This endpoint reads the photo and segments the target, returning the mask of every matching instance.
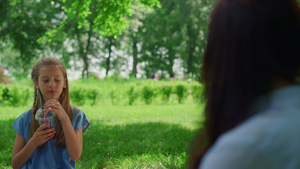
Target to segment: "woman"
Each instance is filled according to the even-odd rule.
[[[236,169],[279,168],[300,168],[300,122],[300,86],[296,80],[299,76],[300,60],[300,15],[299,6],[295,0],[218,0],[212,13],[202,71],[202,76],[205,89],[204,93],[206,104],[205,113],[206,117],[203,130],[198,135],[189,160],[189,168],[213,169],[224,168]]]

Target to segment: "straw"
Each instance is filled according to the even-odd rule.
[[[38,89],[37,92],[39,100],[41,107],[42,110],[43,108],[41,97],[40,92]],[[45,108],[44,113],[46,120],[46,124],[48,124],[47,113]]]
[[[45,112],[46,124],[48,124],[47,113],[45,108],[44,114]]]

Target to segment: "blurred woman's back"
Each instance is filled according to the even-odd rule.
[[[212,13],[207,44],[203,62],[202,77],[205,88],[204,96],[206,103],[205,114],[206,118],[204,127],[197,139],[192,151],[189,163],[190,168],[196,168],[201,161],[203,168],[259,168],[280,159],[271,156],[259,157],[266,151],[271,152],[276,149],[273,155],[278,154],[287,149],[292,149],[287,144],[293,145],[291,140],[296,138],[287,138],[277,144],[272,145],[272,141],[278,137],[289,137],[283,133],[293,132],[284,130],[292,126],[297,127],[294,134],[300,127],[293,118],[300,118],[300,92],[300,86],[296,84],[296,79],[299,75],[300,61],[300,12],[298,3],[294,0],[218,0]],[[298,164],[293,160],[294,166],[300,167],[300,151],[293,150],[297,155]],[[297,157],[292,155],[284,155],[286,162]],[[268,146],[257,148],[263,144],[271,144]],[[287,125],[285,129],[279,130],[283,125]],[[280,146],[279,150],[271,146]],[[269,164],[270,168],[274,168],[274,164]],[[300,143],[300,135],[296,140]],[[257,158],[265,161],[260,163]],[[259,149],[257,153],[251,151]],[[280,121],[282,117],[286,122]],[[281,163],[287,167],[287,163]],[[292,111],[294,113],[286,113]]]

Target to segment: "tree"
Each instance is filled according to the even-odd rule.
[[[125,45],[124,49],[128,54],[132,56],[132,61],[131,66],[132,64],[131,72],[130,76],[136,77],[138,72],[138,65],[141,61],[141,57],[140,59],[141,53],[140,48],[137,46],[141,46],[143,38],[142,39],[143,33],[144,23],[143,23],[147,15],[148,14],[154,11],[150,9],[138,10],[138,8],[136,5],[136,10],[134,10],[132,15],[130,17],[130,26],[126,29],[124,34],[123,41],[122,41]]]
[[[179,53],[181,53],[182,48],[179,46],[182,46],[182,26],[179,19],[180,17],[179,4],[177,0],[162,0],[161,3],[162,8],[155,8],[154,12],[148,15],[145,20],[145,29],[143,37],[142,53],[143,51],[142,57],[145,62],[145,68],[146,76],[148,77],[155,71],[159,70],[168,72],[169,77],[174,77],[174,72],[173,67],[176,59],[179,58]]]
[[[12,1],[5,0],[3,4],[5,7],[1,5],[1,33],[0,37],[2,42],[6,44],[11,44],[10,46],[12,50],[16,50],[19,54],[14,56],[13,60],[7,69],[15,68],[14,74],[17,76],[27,76],[31,68],[33,61],[41,55],[48,48],[45,46],[37,43],[37,39],[41,37],[47,30],[50,25],[55,26],[54,20],[60,16],[56,15],[61,11],[57,7],[49,5],[43,1],[28,0],[26,1],[22,0],[18,0]]]
[[[89,62],[87,56],[89,53],[89,47],[92,42],[91,40],[94,32],[105,37],[109,38],[112,46],[113,41],[112,37],[115,38],[122,33],[126,29],[129,24],[128,16],[130,16],[134,7],[139,5],[139,9],[145,8],[149,8],[159,4],[159,0],[116,0],[112,1],[108,0],[100,0],[96,1],[88,0],[83,1],[81,0],[62,0],[56,2],[64,11],[65,18],[61,22],[60,26],[56,28],[50,30],[46,33],[44,37],[39,39],[39,42],[42,43],[50,42],[58,36],[63,37],[64,34],[68,34],[70,38],[73,34],[66,28],[71,24],[75,23],[76,27],[76,35],[79,47],[79,57],[83,59],[84,65],[82,76],[83,78],[87,77],[88,69]],[[81,30],[85,32],[84,30],[89,30],[88,35],[88,40],[86,44],[86,49],[83,48],[84,44],[82,41],[83,34],[80,35]],[[110,61],[108,58],[107,63],[107,73],[108,73]],[[51,4],[54,4],[53,0]]]
[[[181,13],[181,22],[184,26],[183,28],[185,32],[184,34],[185,40],[185,52],[181,56],[182,60],[184,60],[183,65],[185,69],[185,75],[190,76],[194,78],[199,78],[199,71],[204,50],[206,43],[206,36],[208,28],[208,23],[210,14],[214,1],[210,0],[187,0],[185,1],[181,1],[180,9]]]
[[[161,3],[157,0],[84,0],[54,0],[50,1],[28,0],[2,0],[0,6],[0,42],[1,62],[9,71],[13,69],[18,76],[27,76],[33,62],[41,57],[50,56],[59,56],[66,67],[72,70],[82,70],[82,78],[86,79],[91,69],[96,67],[105,70],[107,75],[124,69],[124,64],[130,65],[131,75],[136,76],[139,70],[148,78],[154,71],[160,71],[170,77],[176,76],[176,72],[183,72],[186,77],[198,78],[201,58],[205,47],[208,21],[213,0],[161,0]],[[10,55],[12,60],[5,58]],[[180,70],[174,68],[180,65]]]
[[[207,27],[211,8],[214,1],[210,0],[161,0],[161,8],[155,8],[154,12],[148,15],[145,20],[144,29],[142,53],[145,66],[146,75],[148,76],[153,72],[159,70],[168,72],[169,77],[175,77],[174,67],[176,66],[182,68],[185,77],[191,76],[195,78],[199,77],[199,71],[201,64],[201,60],[205,46],[206,40]]]
[[[17,2],[11,2],[8,0],[2,0],[0,4],[0,38],[4,37],[7,33],[7,32],[15,27],[16,22],[18,22],[22,15],[22,12],[19,11],[21,10],[11,10],[11,8],[15,9],[16,5],[17,7]]]

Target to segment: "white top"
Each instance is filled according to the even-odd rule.
[[[214,145],[208,151],[200,164],[199,168],[204,169],[300,169],[300,84],[287,87],[281,88],[272,92],[267,96],[260,98],[256,103],[255,110],[259,110],[260,113],[250,118],[240,125],[220,136]]]

